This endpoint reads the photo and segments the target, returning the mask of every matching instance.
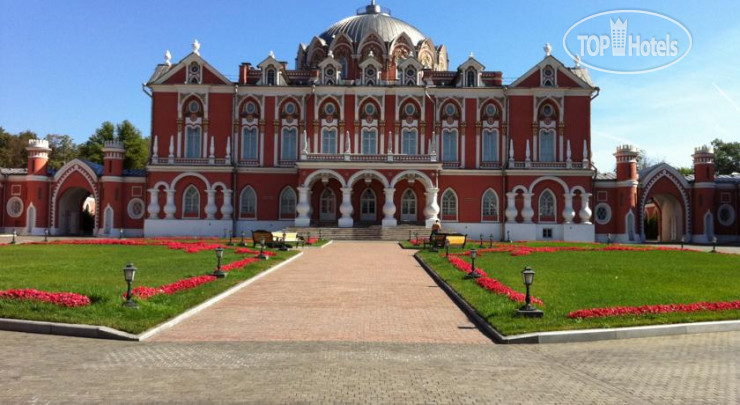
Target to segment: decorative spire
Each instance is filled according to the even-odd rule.
[[[575,65],[576,68],[580,68],[581,59],[580,55],[576,55],[574,59]]]
[[[193,53],[197,55],[200,55],[199,50],[201,45],[197,39],[196,38],[192,44]]]
[[[166,50],[165,55],[164,53],[165,60],[165,64],[169,67],[171,66],[171,62],[172,56],[169,50]]]
[[[269,57],[274,59],[275,58],[275,54],[273,50],[270,50],[268,56]]]
[[[547,42],[543,48],[544,51],[546,56],[550,56],[551,54],[552,48],[549,42],[548,43]]]
[[[475,53],[471,51],[469,55],[469,59],[470,58],[474,59],[475,58],[474,54]]]

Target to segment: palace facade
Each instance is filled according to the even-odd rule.
[[[271,52],[260,64],[241,63],[235,82],[202,58],[197,40],[191,54],[174,64],[169,53],[146,84],[152,110],[151,155],[147,170],[123,170],[123,146],[116,142],[105,143],[103,165],[76,160],[53,172],[46,167],[49,149],[45,141],[33,140],[29,145],[28,169],[1,169],[0,184],[4,209],[0,229],[27,234],[79,234],[145,236],[186,235],[221,236],[228,232],[313,226],[355,227],[373,224],[391,228],[403,223],[430,225],[439,218],[444,227],[473,235],[493,235],[494,239],[640,242],[655,237],[662,241],[740,241],[737,213],[740,202],[740,176],[715,176],[712,150],[702,146],[693,152],[695,175],[686,177],[664,164],[637,171],[637,149],[628,145],[616,148],[617,173],[599,174],[591,164],[591,102],[600,93],[583,66],[568,67],[551,55],[549,43],[544,49],[546,56],[515,81],[504,86],[501,72],[488,70],[473,55],[451,70],[445,48],[413,26],[394,17],[374,2],[298,47],[294,70]],[[89,198],[94,198],[95,214],[81,210]],[[657,236],[645,228],[657,225]]]

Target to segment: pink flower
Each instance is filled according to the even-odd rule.
[[[568,314],[568,318],[584,318],[609,317],[627,315],[658,314],[678,312],[688,313],[706,310],[711,311],[740,310],[740,300],[737,301],[708,303],[710,302],[703,302],[688,304],[647,305],[638,307],[618,307],[585,309],[574,311]]]
[[[86,296],[74,293],[64,292],[53,293],[31,289],[9,289],[11,290],[0,291],[0,298],[6,299],[27,300],[47,302],[60,306],[67,307],[73,307],[86,306],[91,304],[90,298]]]

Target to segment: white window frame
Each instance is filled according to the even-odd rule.
[[[193,219],[191,218],[200,219],[200,191],[193,185],[189,185],[183,193],[182,200],[182,217],[186,219]],[[196,199],[193,201],[189,194],[194,195]],[[195,208],[194,213],[192,209],[193,202],[195,202]],[[194,190],[195,194],[190,194],[190,190]]]
[[[558,215],[557,206],[557,198],[554,192],[549,189],[543,190],[538,199],[538,223],[556,223]],[[548,216],[552,216],[553,220],[543,220],[543,206],[542,202],[546,195],[550,195],[552,198],[552,215],[545,215]]]
[[[364,127],[361,130],[360,138],[361,154],[366,155],[371,155],[378,154],[378,143],[379,137],[377,128]],[[368,146],[371,145],[370,141],[366,142],[366,138],[369,134],[374,136],[374,142],[372,143],[373,147],[373,153],[368,153],[371,152],[367,150],[366,143]]]
[[[481,146],[482,150],[481,159],[482,162],[499,162],[498,153],[498,142],[499,136],[498,129],[489,127],[484,127],[481,132]],[[486,152],[489,150],[492,150],[489,157]]]
[[[332,126],[330,127],[323,127],[321,131],[321,153],[326,154],[334,154],[338,153],[338,146],[339,142],[338,130],[336,126]],[[333,138],[330,143],[327,135],[331,134],[333,132]],[[328,147],[333,145],[333,147],[331,148]]]
[[[283,189],[280,195],[279,204],[279,219],[294,219],[296,215],[296,208],[297,200],[295,191],[291,187],[287,187]],[[291,200],[287,200],[288,197],[292,197],[292,213],[289,206],[285,204]]]
[[[412,155],[418,154],[418,130],[415,128],[405,127],[407,128],[401,128],[401,150],[399,151],[401,154]],[[410,139],[414,140],[413,141],[413,148],[409,148],[407,144],[407,136],[410,132],[411,136]]]
[[[483,194],[481,201],[481,222],[499,222],[499,217],[498,213],[499,205],[499,199],[497,193],[493,189],[489,188]],[[490,215],[486,215],[486,201],[487,197],[492,195],[494,203],[493,209],[493,213]],[[493,216],[494,218],[493,220],[489,219],[483,219],[488,216]]]
[[[203,131],[201,125],[187,125],[185,128],[185,158],[201,158],[202,156]],[[196,131],[198,138],[197,143],[192,141],[190,131],[191,129]],[[191,156],[191,147],[193,148],[192,151],[197,152],[194,156]],[[196,145],[192,147],[191,143]]]
[[[242,189],[240,194],[239,209],[239,218],[247,220],[257,220],[257,194],[253,187],[248,185]],[[253,212],[251,216],[244,215],[249,207],[245,205],[249,202],[250,197],[252,200],[252,204]]]
[[[458,130],[455,128],[443,128],[442,133],[442,162],[458,162],[459,148],[458,142],[459,134]],[[449,152],[452,150],[454,152]],[[453,157],[453,159],[449,158]]]
[[[602,202],[598,204],[594,207],[593,215],[595,222],[600,225],[604,225],[608,224],[611,220],[612,215],[612,211],[610,205],[606,203]],[[598,211],[603,208],[606,212],[606,216],[603,220],[598,217]]]
[[[556,151],[557,131],[553,128],[541,128],[538,135],[538,156],[538,161],[543,162],[556,162],[557,158]],[[552,135],[552,148],[550,148],[552,154],[551,159],[545,159],[550,157],[545,155],[546,149],[543,141],[545,137],[544,135]]]
[[[458,219],[458,212],[459,204],[457,196],[453,189],[448,188],[442,195],[440,199],[440,211],[443,220],[452,221],[456,222]],[[453,215],[449,213],[450,205],[447,199],[451,197],[454,204],[454,219],[450,219]]]
[[[259,132],[257,126],[246,126],[242,128],[242,143],[241,158],[245,160],[259,160]],[[253,136],[253,142],[248,142],[249,139],[248,136]],[[249,156],[249,152],[253,152],[254,156]],[[249,146],[253,143],[253,147]]]
[[[298,128],[294,126],[281,128],[280,161],[289,162],[297,160],[297,152],[298,132]],[[289,137],[294,138],[289,140],[285,139]]]

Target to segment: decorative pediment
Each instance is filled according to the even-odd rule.
[[[218,84],[231,85],[232,82],[204,59],[200,55],[194,48],[194,51],[178,62],[168,67],[170,55],[167,53],[168,57],[165,65],[159,65],[158,70],[166,70],[152,79],[147,85],[168,84]]]
[[[573,71],[552,55],[547,55],[541,61],[530,69],[515,81],[511,83],[510,87],[569,87],[576,86],[590,89],[596,87],[583,79],[578,75],[576,75]],[[558,73],[564,75],[568,80],[568,84],[558,83]],[[554,81],[549,86],[547,85],[550,78]],[[578,67],[579,71],[583,71],[585,69]],[[548,68],[553,70],[548,74]]]

